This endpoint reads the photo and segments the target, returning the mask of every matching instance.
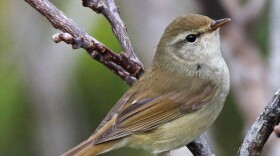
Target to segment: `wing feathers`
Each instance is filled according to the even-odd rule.
[[[148,92],[137,92],[129,94],[129,100],[125,97],[122,99],[126,99],[126,103],[122,103],[121,107],[118,111],[114,110],[117,116],[114,124],[112,124],[110,128],[104,131],[102,135],[95,139],[94,143],[97,144],[111,140],[117,139],[129,135],[136,133],[144,132],[150,130],[159,126],[165,123],[176,119],[186,114],[191,113],[200,109],[210,101],[215,95],[218,87],[210,83],[201,82],[201,83],[195,82],[198,84],[191,86],[192,89],[188,89],[181,91],[174,91],[170,92],[160,95],[155,95],[151,96]]]

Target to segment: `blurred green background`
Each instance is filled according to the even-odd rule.
[[[58,155],[90,136],[101,120],[122,95],[129,87],[116,75],[99,63],[93,60],[82,50],[72,50],[70,46],[63,43],[56,44],[50,39],[53,34],[60,31],[54,29],[47,20],[24,1],[0,1],[0,124],[0,156],[9,156]],[[182,1],[177,0],[172,7],[168,1],[149,2],[125,1],[118,1],[123,19],[127,24],[129,34],[138,56],[147,67],[151,62],[158,40],[166,25],[177,16],[189,12],[201,13],[200,5],[190,0]],[[208,133],[210,141],[217,155],[235,155],[244,135],[244,121],[232,93],[228,98],[224,109],[215,124]],[[59,0],[61,1],[51,1],[89,33],[114,51],[121,52],[120,46],[112,33],[110,25],[102,15],[97,15],[87,8],[83,8],[80,1],[75,1]],[[259,24],[251,29],[252,36],[262,50],[264,58],[268,50],[268,27],[268,12],[264,10],[262,16],[258,20]],[[103,155],[105,156],[136,155],[149,155],[144,151],[128,149],[120,149]],[[159,22],[157,27],[150,27],[155,22]],[[150,14],[158,18],[149,18]],[[159,7],[164,8],[159,11]]]

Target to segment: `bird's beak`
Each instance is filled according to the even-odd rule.
[[[213,21],[210,27],[210,31],[212,32],[217,29],[229,22],[232,20],[229,18],[225,18],[223,19]]]

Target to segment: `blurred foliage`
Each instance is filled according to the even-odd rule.
[[[24,85],[21,78],[20,73],[18,61],[19,58],[13,54],[13,44],[12,38],[8,35],[9,29],[9,24],[5,22],[0,22],[0,34],[1,38],[0,43],[0,139],[0,155],[31,155],[30,144],[31,143],[30,136],[29,126],[31,122],[27,105],[27,98],[24,93]],[[7,1],[0,1],[0,21],[6,21],[10,18],[7,15]]]
[[[268,2],[265,8],[260,14],[262,16],[259,16],[255,23],[252,23],[250,27],[252,27],[252,29],[248,29],[250,34],[255,40],[256,44],[260,49],[262,53],[262,55],[267,56],[268,56],[269,52],[269,25],[270,27],[269,23],[270,19],[269,18],[269,4]]]
[[[243,138],[243,120],[235,102],[232,94],[231,92],[227,98],[225,105],[222,111],[214,125],[214,132],[213,130],[214,137],[218,145],[218,147],[222,147],[222,149],[217,149],[217,151],[215,151],[217,155],[222,155],[233,156],[237,154],[238,149],[242,142]]]

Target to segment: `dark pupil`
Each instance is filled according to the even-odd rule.
[[[186,37],[186,38],[188,42],[192,42],[191,43],[196,41],[196,35],[192,34],[191,34]]]

